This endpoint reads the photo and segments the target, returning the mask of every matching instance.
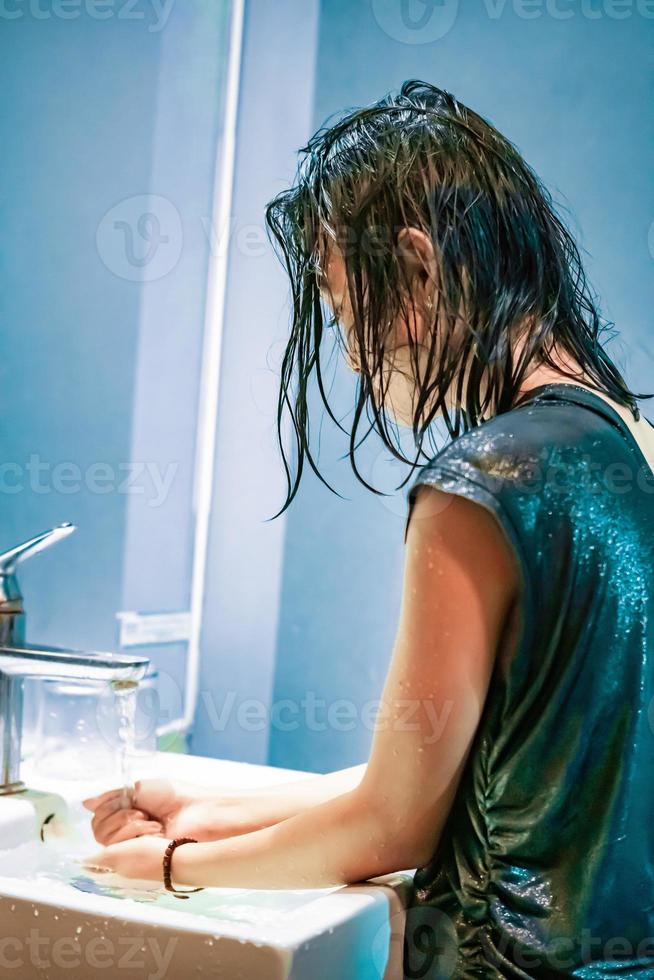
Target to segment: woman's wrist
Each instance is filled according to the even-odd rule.
[[[316,799],[309,797],[261,793],[257,795],[238,797],[234,796],[214,797],[204,801],[206,827],[202,833],[202,840],[220,839],[249,833],[269,827],[298,814],[316,805]]]
[[[204,841],[218,840],[248,833],[270,826],[289,815],[289,807],[280,805],[283,801],[279,799],[269,799],[262,795],[256,797],[220,796],[213,793],[209,796],[191,798],[186,805],[194,809],[193,833]]]
[[[316,774],[281,784],[236,791],[228,791],[199,786],[193,793],[189,786],[184,794],[187,804],[200,801],[206,805],[206,826],[203,839],[217,839],[244,834],[269,827],[351,790],[360,782],[366,766],[360,766],[324,775]]]

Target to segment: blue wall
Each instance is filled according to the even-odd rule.
[[[586,255],[586,270],[603,298],[605,311],[621,332],[623,340],[608,347],[638,391],[654,390],[653,278],[654,249],[647,246],[654,214],[654,186],[651,179],[654,126],[651,72],[647,72],[654,36],[654,21],[633,5],[625,18],[617,20],[609,3],[587,4],[585,17],[575,4],[523,5],[444,2],[433,7],[417,0],[408,5],[414,23],[402,23],[396,0],[322,0],[313,122],[315,128],[333,111],[374,100],[409,77],[419,77],[447,89],[490,120],[513,141],[571,214]],[[346,446],[327,420],[322,428],[321,455],[328,480],[353,498],[348,503],[335,498],[310,474],[288,513],[275,680],[275,699],[289,698],[298,705],[309,696],[333,705],[331,723],[325,709],[299,708],[300,726],[272,725],[269,757],[274,764],[323,771],[364,761],[372,737],[364,705],[379,693],[391,651],[399,607],[405,510],[403,498],[380,500],[350,482],[347,461],[335,462]],[[397,486],[406,474],[386,464],[371,445],[366,464],[383,490]],[[349,380],[340,378],[338,392],[346,403]],[[644,403],[645,413],[654,420],[652,403]],[[343,697],[350,703],[340,710],[334,703]]]
[[[255,1],[246,4],[236,160],[225,319],[221,367],[214,490],[203,623],[200,689],[192,742],[193,752],[260,763],[267,761],[275,668],[279,595],[282,584],[285,517],[269,521],[282,505],[284,484],[275,428],[278,371],[287,331],[286,285],[281,267],[266,238],[263,215],[266,202],[285,186],[295,167],[295,150],[310,135],[319,5],[313,0],[278,0],[274,5]]]
[[[2,544],[7,546],[67,518],[79,524],[78,533],[47,556],[40,556],[23,569],[22,581],[29,607],[29,636],[34,640],[105,646],[115,641],[112,611],[119,608],[126,500],[118,494],[58,493],[48,473],[41,482],[50,492],[39,493],[25,468],[33,453],[53,465],[71,460],[85,468],[97,460],[115,467],[129,458],[133,390],[138,336],[139,288],[110,274],[93,247],[96,227],[108,205],[149,184],[160,36],[133,30],[133,26],[82,21],[40,20],[27,16],[0,25],[0,83],[3,94],[1,133],[3,269],[0,376],[0,403],[3,422],[3,463],[21,467],[4,470]],[[48,585],[65,562],[68,594],[55,593]],[[127,64],[123,77],[117,80],[114,65],[119,56]],[[85,51],[84,57],[72,56],[77,45]]]
[[[204,0],[190,4],[167,4],[157,19],[152,5],[107,5],[104,20],[88,14],[92,4],[66,8],[71,18],[59,16],[63,4],[5,4],[0,17],[0,187],[2,248],[0,330],[0,408],[2,419],[0,548],[8,547],[64,519],[79,525],[75,536],[25,565],[20,575],[28,612],[28,638],[36,642],[110,649],[117,644],[116,612],[122,609],[173,610],[188,609],[193,525],[191,490],[209,241],[203,222],[211,214],[216,150],[219,142],[229,5],[225,0]],[[185,648],[181,644],[147,650],[170,677],[171,711],[180,707]],[[145,209],[157,215],[166,239],[150,257],[151,229],[139,236],[136,222]],[[132,462],[143,466],[131,488],[124,485]],[[46,465],[39,475],[27,470],[33,456]],[[151,475],[164,478],[157,490]]]

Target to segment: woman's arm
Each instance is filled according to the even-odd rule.
[[[483,707],[502,630],[516,595],[519,577],[512,549],[494,517],[474,502],[427,487],[418,494],[407,534],[406,559],[400,621],[369,760],[362,781],[352,789],[269,827],[227,840],[183,846],[174,852],[173,879],[177,884],[225,887],[276,888],[313,888],[335,886],[421,865],[431,857],[448,814]],[[166,841],[151,837],[114,845],[89,861],[128,876],[159,879]]]
[[[199,841],[216,840],[252,832],[272,825],[346,792],[359,784],[365,770],[365,764],[325,775],[313,775],[268,787],[234,791],[163,779],[137,780],[129,807],[124,807],[124,789],[116,788],[84,801],[85,807],[93,813],[92,829],[97,842],[106,845],[149,834],[171,837],[190,836]]]
[[[287,794],[296,795],[298,800],[312,804],[328,799],[354,788],[360,783],[366,769],[366,762],[359,765],[324,774],[315,774],[305,775],[293,780],[279,784],[275,783],[262,789],[257,787],[243,791],[238,791],[235,795],[247,799],[254,796]]]
[[[251,823],[254,829],[270,826],[352,790],[360,784],[366,769],[366,763],[327,774],[317,774],[286,782],[269,786],[236,791],[226,794],[217,790],[211,794],[218,807],[231,803],[241,815],[242,824]]]

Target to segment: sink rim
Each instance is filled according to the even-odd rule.
[[[68,882],[47,880],[48,891],[44,892],[41,882],[0,874],[0,903],[13,901],[108,919],[176,929],[188,933],[243,941],[277,949],[291,951],[338,927],[376,905],[385,907],[385,919],[404,909],[403,897],[414,873],[411,869],[378,877],[364,883],[316,889],[279,889],[307,895],[306,900],[293,909],[280,911],[274,922],[260,924],[210,916],[198,911],[168,908],[133,899],[99,895],[79,890]],[[201,782],[201,774],[209,778],[209,782],[234,785],[234,779],[244,787],[287,782],[314,774],[213,758],[158,752],[149,760],[143,760],[143,769],[138,778],[158,778],[162,772],[174,780],[177,768],[185,774],[178,778]],[[30,788],[53,792],[58,790],[72,808],[89,794],[88,787],[64,786],[61,781],[44,782],[34,779],[29,782]],[[278,889],[219,889],[215,892],[225,895],[233,891],[236,902],[249,893],[262,891],[268,894]]]
[[[409,871],[380,877],[366,883],[326,889],[302,890],[309,892],[315,891],[316,895],[292,910],[282,911],[275,922],[262,925],[209,916],[202,913],[172,909],[129,898],[123,899],[83,892],[66,883],[49,881],[47,894],[34,894],[40,883],[0,875],[0,902],[22,902],[37,907],[46,906],[84,915],[94,915],[113,920],[175,929],[190,933],[237,939],[279,949],[293,950],[304,943],[334,929],[366,908],[376,904],[386,903],[389,916],[401,910],[400,890],[411,881]],[[234,892],[239,896],[257,889],[215,889],[222,893]],[[321,920],[318,929],[316,919]]]

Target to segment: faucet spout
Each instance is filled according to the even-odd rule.
[[[39,552],[52,545],[76,530],[76,526],[70,522],[65,522],[30,539],[0,555],[0,576],[13,573],[17,563]]]
[[[66,522],[36,536],[0,555],[0,795],[20,792],[25,788],[19,777],[22,725],[23,679],[26,675],[44,678],[76,678],[82,680],[104,680],[135,685],[145,674],[149,665],[148,658],[94,651],[85,651],[62,647],[29,644],[25,642],[25,616],[23,600],[15,574],[16,565],[67,536],[75,530],[75,525]]]
[[[27,644],[18,647],[0,646],[0,675],[13,676],[35,676],[43,678],[75,678],[83,680],[138,681],[146,674],[149,663],[147,658],[96,651],[85,651],[62,647]]]
[[[0,554],[0,644],[11,646],[20,646],[25,638],[25,617],[23,599],[16,576],[16,566],[21,562],[35,555],[66,537],[76,530],[76,526],[70,522],[64,522]]]

